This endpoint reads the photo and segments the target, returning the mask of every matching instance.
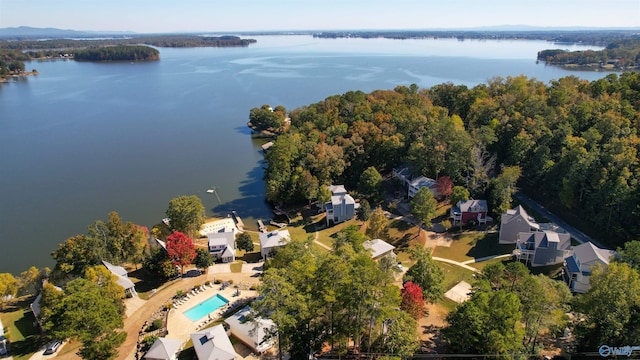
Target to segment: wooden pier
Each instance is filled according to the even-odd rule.
[[[259,229],[260,232],[265,233],[267,232],[267,228],[264,224],[262,220],[258,219],[260,220],[257,220],[258,225]]]
[[[244,224],[242,220],[239,216],[235,210],[231,212],[233,213],[232,214],[233,218],[239,231],[244,231]]]

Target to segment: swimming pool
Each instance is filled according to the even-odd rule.
[[[200,303],[184,312],[185,315],[191,320],[195,322],[212,312],[221,307],[230,301],[218,294],[217,294]]]

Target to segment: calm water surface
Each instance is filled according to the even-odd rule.
[[[516,76],[522,74],[545,82],[572,74],[591,81],[602,77],[607,73],[571,72],[535,63],[536,52],[550,48],[587,49],[580,46],[558,46],[542,41],[494,41],[351,39],[315,39],[309,36],[257,36],[258,43],[247,48],[160,49],[161,61],[146,63],[97,63],[66,61],[26,63],[27,69],[36,68],[41,74],[0,86],[0,272],[20,272],[31,266],[52,266],[51,251],[68,237],[85,232],[87,225],[115,210],[126,220],[152,227],[163,217],[169,200],[175,196],[195,194],[202,199],[209,215],[223,215],[234,209],[251,226],[256,218],[268,218],[272,215],[264,201],[263,174],[259,141],[252,140],[246,125],[250,108],[264,104],[281,105],[291,109],[351,90],[370,91],[415,83],[424,88],[445,82],[474,86],[496,76]],[[221,202],[205,190],[216,185]]]

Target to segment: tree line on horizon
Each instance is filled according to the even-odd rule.
[[[290,125],[280,121],[275,124],[279,134],[266,154],[265,184],[267,200],[281,205],[305,203],[324,199],[323,184],[344,184],[350,189],[356,189],[361,175],[370,166],[382,174],[389,174],[394,167],[408,165],[415,176],[422,175],[436,179],[447,175],[456,185],[465,187],[473,198],[489,198],[498,177],[507,169],[513,173],[523,191],[577,221],[591,233],[613,247],[635,238],[640,232],[640,143],[640,74],[628,72],[620,75],[613,74],[591,82],[571,76],[552,81],[547,85],[535,79],[522,76],[492,79],[474,87],[445,83],[421,90],[415,85],[397,87],[393,90],[377,90],[370,93],[352,91],[289,111]],[[252,109],[251,114],[265,113],[264,107]]]

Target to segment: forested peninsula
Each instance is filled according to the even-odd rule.
[[[636,70],[640,69],[640,39],[627,39],[615,41],[607,45],[605,49],[598,51],[569,51],[560,49],[548,50],[543,50],[538,53],[537,59],[551,65],[558,65],[566,67],[579,67],[586,70],[602,69],[619,70]]]
[[[348,189],[356,189],[361,174],[371,166],[383,174],[389,174],[394,167],[408,165],[415,176],[422,175],[434,178],[449,176],[457,185],[466,187],[475,199],[489,199],[495,214],[497,190],[503,169],[520,168],[519,187],[557,213],[578,225],[608,245],[616,247],[640,234],[640,142],[640,73],[626,72],[620,75],[612,74],[602,79],[591,82],[571,76],[552,81],[548,84],[523,76],[494,79],[471,88],[446,82],[424,90],[414,85],[370,92],[351,91],[289,112],[290,122],[285,122],[283,108],[276,111],[265,107],[252,109],[250,120],[267,119],[271,131],[280,133],[266,155],[266,195],[269,201],[282,205],[312,202],[322,197],[321,184],[345,184]],[[275,114],[269,117],[259,116],[266,111]]]
[[[40,40],[0,40],[0,78],[10,75],[20,75],[24,73],[24,61],[44,59],[72,58],[77,60],[92,61],[147,61],[159,59],[159,51],[149,46],[162,47],[245,47],[257,42],[255,39],[245,39],[235,36],[222,36],[218,37],[189,35],[154,35],[152,36],[139,36],[123,38],[99,39],[62,39]]]

